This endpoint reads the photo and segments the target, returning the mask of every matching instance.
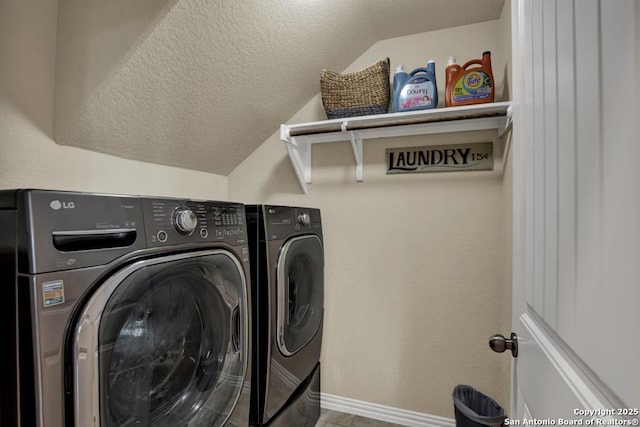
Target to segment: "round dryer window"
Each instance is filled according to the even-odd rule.
[[[240,264],[233,256],[223,251],[209,251],[198,255],[186,254],[139,262],[124,269],[109,278],[88,303],[77,329],[76,352],[78,371],[76,378],[77,418],[81,425],[99,413],[100,427],[138,425],[171,427],[193,425],[221,426],[228,418],[240,395],[246,371],[247,329],[246,283]],[[97,361],[83,361],[82,349],[91,347],[92,341],[97,347]],[[99,385],[93,388],[91,378],[97,376]],[[91,402],[80,401],[94,395]]]
[[[284,244],[279,257],[277,267],[277,277],[278,301],[277,305],[278,321],[278,344],[281,352],[287,356],[293,355],[311,340],[322,325],[324,288],[323,283],[324,256],[322,244],[318,236],[312,235],[293,238]]]

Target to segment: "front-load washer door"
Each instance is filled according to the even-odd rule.
[[[317,333],[322,323],[324,292],[324,257],[322,243],[316,235],[309,235],[294,238],[284,243],[279,256],[277,266],[277,307],[278,347],[283,355],[290,356],[294,354],[307,344]]]
[[[246,373],[248,357],[248,315],[246,279],[239,261],[230,253],[220,250],[176,255],[137,262],[119,271],[106,280],[85,306],[75,330],[73,349],[75,368],[74,382],[76,427],[93,426],[108,427],[123,426],[222,426],[229,417],[239,398]]]

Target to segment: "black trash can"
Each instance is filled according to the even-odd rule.
[[[496,401],[468,385],[459,385],[454,388],[453,396],[456,424],[457,427],[475,427],[498,426],[503,425],[505,419],[504,410]]]

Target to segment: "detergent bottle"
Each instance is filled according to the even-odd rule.
[[[494,102],[495,88],[491,67],[491,60],[490,51],[484,51],[481,59],[470,60],[461,66],[457,64],[454,57],[449,57],[449,61],[445,71],[445,103],[446,107]]]
[[[399,65],[394,76],[394,84],[393,111],[395,112],[436,108],[438,101],[438,97],[435,70],[435,61],[431,60],[427,63],[426,68],[416,68],[410,73],[405,73],[402,65]]]
[[[393,111],[398,111],[396,100],[397,98],[395,95],[400,93],[402,87],[408,78],[408,74],[405,72],[403,64],[399,64],[396,69],[393,80],[393,92],[394,96],[392,102],[392,107]]]

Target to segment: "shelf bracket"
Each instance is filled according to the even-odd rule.
[[[304,194],[307,194],[307,184],[311,182],[311,147],[310,143],[297,141],[296,138],[289,135],[289,128],[284,125],[281,125],[281,139],[284,144],[297,179]]]
[[[356,181],[361,182],[363,181],[363,149],[362,138],[354,132],[352,130],[350,133],[350,139],[356,165]]]
[[[512,123],[512,113],[513,113],[512,109],[512,105],[509,105],[506,112],[506,115],[503,120],[500,124],[497,131],[498,135],[498,137],[502,137],[503,134],[511,127]]]

